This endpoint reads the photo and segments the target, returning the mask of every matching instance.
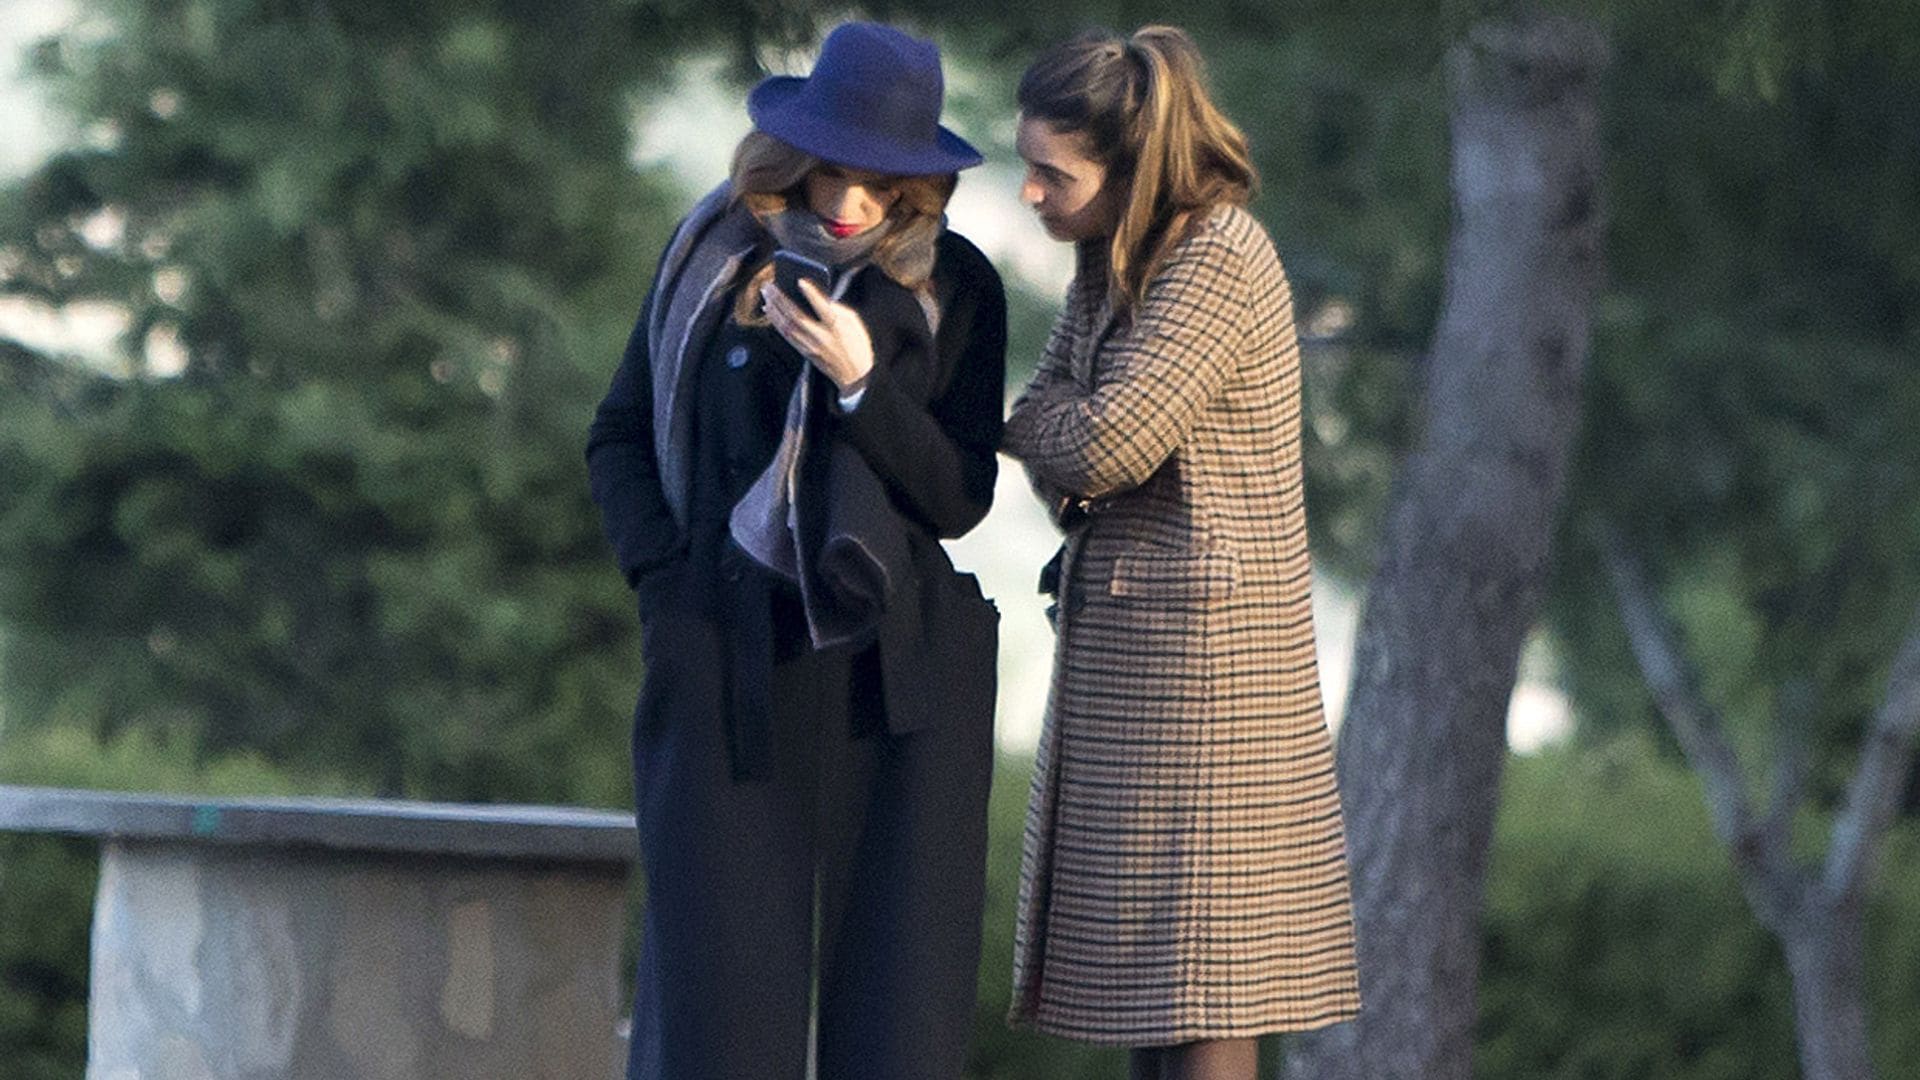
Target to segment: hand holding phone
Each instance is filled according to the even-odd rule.
[[[832,275],[830,268],[816,260],[782,249],[773,253],[774,281],[761,285],[761,296],[771,328],[845,393],[862,384],[874,365],[872,340],[859,312],[832,297],[829,285]],[[816,308],[800,290],[801,280],[811,280],[821,291],[821,307]]]
[[[778,249],[773,254],[776,286],[804,313],[809,313],[816,317],[820,315],[800,290],[799,281],[803,278],[812,280],[823,293],[828,293],[831,277],[831,269],[821,262],[785,249]]]

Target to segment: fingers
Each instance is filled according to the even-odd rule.
[[[800,278],[798,284],[801,291],[808,301],[813,312],[823,317],[828,313],[833,302],[819,286],[812,279]]]
[[[776,286],[770,283],[762,287],[761,293],[765,310],[769,320],[784,336],[791,336],[791,332],[812,321]]]
[[[830,335],[825,325],[801,312],[793,302],[772,283],[762,286],[761,295],[769,323],[795,349],[812,360],[821,354]]]
[[[775,285],[770,282],[761,286],[760,292],[764,312],[776,329],[791,321],[793,315],[784,295]]]

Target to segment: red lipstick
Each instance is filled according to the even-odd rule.
[[[854,235],[861,231],[861,227],[856,224],[828,220],[825,224],[829,232],[837,238],[843,239]]]

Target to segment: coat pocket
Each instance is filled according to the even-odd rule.
[[[1236,553],[1226,548],[1192,552],[1132,547],[1116,556],[1109,588],[1111,596],[1190,607],[1212,607],[1226,602],[1235,592],[1240,574],[1240,562]]]

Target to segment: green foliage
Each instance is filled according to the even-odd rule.
[[[1920,599],[1920,447],[1909,437],[1920,394],[1913,350],[1920,337],[1920,205],[1911,198],[1911,178],[1920,168],[1920,135],[1903,103],[1920,91],[1920,67],[1895,62],[1902,45],[1858,40],[1853,21],[1830,25],[1832,62],[1784,74],[1774,100],[1716,93],[1709,74],[1684,67],[1650,31],[1620,40],[1608,111],[1611,290],[1602,306],[1568,524],[1601,514],[1621,523],[1668,584],[1667,599],[1708,679],[1708,693],[1753,747],[1798,737],[1812,748],[1818,799],[1830,804],[1850,771],[1859,731],[1884,692],[1887,667]],[[1584,727],[1593,734],[1651,719],[1651,705],[1627,654],[1595,557],[1573,531],[1555,570],[1552,617]]]
[[[354,781],[332,775],[292,774],[271,764],[258,752],[245,750],[210,757],[176,730],[135,728],[103,741],[76,727],[48,727],[13,733],[0,740],[0,784],[235,797],[289,795],[367,796],[370,781]]]
[[[1777,945],[1748,911],[1726,854],[1712,837],[1697,779],[1637,734],[1598,745],[1511,759],[1489,872],[1475,1074],[1485,1080],[1513,1077],[1596,1080],[1790,1080],[1799,1075],[1788,975]],[[1870,913],[1867,979],[1879,1076],[1891,1079],[1920,1077],[1914,1030],[1900,1019],[1920,1013],[1920,981],[1904,960],[1920,942],[1920,832],[1908,825],[1891,839]]]
[[[97,297],[130,310],[134,369],[110,381],[18,356],[8,380],[28,392],[0,397],[0,621],[14,629],[4,642],[5,692],[16,726],[173,729],[207,753],[251,750],[280,765],[371,777],[384,794],[622,804],[628,793],[623,739],[635,677],[630,600],[608,566],[579,455],[586,419],[620,350],[678,196],[628,167],[626,98],[664,58],[631,50],[620,4],[345,5],[303,10],[212,0],[191,4],[99,3],[100,31],[67,35],[39,51],[43,71],[102,138],[53,160],[0,203],[7,290],[61,302]],[[162,369],[169,338],[185,346],[185,371]]]
[[[6,1062],[9,1080],[73,1080],[84,1074],[86,1042],[88,947],[92,896],[97,876],[97,858],[92,841],[0,834],[0,1061]]]

